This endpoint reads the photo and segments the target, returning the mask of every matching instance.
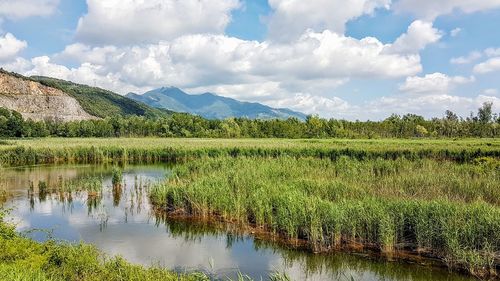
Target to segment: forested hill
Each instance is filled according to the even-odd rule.
[[[33,76],[28,79],[39,82],[44,85],[63,91],[77,100],[85,111],[94,116],[101,118],[116,116],[126,117],[135,115],[149,117],[160,117],[169,115],[173,112],[166,110],[154,108],[140,102],[128,98],[104,89],[89,86],[58,79],[40,76]]]
[[[186,93],[180,89],[173,87],[164,87],[153,90],[140,95],[129,93],[127,97],[147,104],[153,107],[166,109],[174,111],[195,114],[210,119],[242,118],[255,119],[281,119],[296,118],[300,120],[305,120],[307,115],[288,109],[278,108],[274,108],[258,103],[243,102],[230,98],[224,97],[211,93],[206,93],[198,95],[192,95]]]

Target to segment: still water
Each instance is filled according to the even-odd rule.
[[[315,255],[278,246],[271,243],[258,240],[246,235],[236,235],[205,225],[157,219],[151,211],[147,191],[151,185],[169,176],[170,170],[168,166],[123,166],[123,187],[119,192],[112,188],[112,166],[103,166],[65,165],[63,166],[45,166],[25,167],[0,170],[0,188],[6,189],[11,196],[4,206],[12,209],[9,220],[16,223],[18,231],[25,232],[31,237],[41,241],[51,238],[73,242],[85,241],[93,244],[109,255],[119,255],[134,263],[146,265],[160,265],[180,272],[201,270],[216,278],[224,279],[235,276],[240,272],[257,280],[265,279],[273,272],[285,272],[294,280],[475,280],[441,269],[400,262],[392,262],[348,254]],[[98,196],[90,196],[86,191],[67,193],[38,193],[38,185],[57,186],[64,182],[84,182],[90,179],[102,185],[102,190]]]

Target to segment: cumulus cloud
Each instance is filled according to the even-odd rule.
[[[450,63],[455,64],[468,64],[473,62],[479,59],[483,56],[481,52],[475,51],[474,51],[465,56],[464,56],[453,58],[450,61]]]
[[[60,0],[0,0],[0,17],[5,17],[11,19],[19,19],[34,16],[46,16],[50,15],[55,11],[59,4]]]
[[[349,103],[342,99],[337,97],[331,97],[331,98],[320,96],[311,95],[311,94],[298,93],[291,96],[272,103],[273,106],[281,108],[292,108],[301,112],[308,114],[318,114],[322,116],[334,117],[339,118],[343,118],[346,112],[350,110],[352,106]]]
[[[239,0],[149,0],[87,0],[88,13],[79,20],[75,37],[81,42],[97,44],[107,44],[120,45],[144,43],[155,43],[162,40],[171,40],[184,34],[213,33],[222,33],[231,19],[231,11],[241,6]]]
[[[434,73],[432,74],[428,74],[422,77],[416,76],[411,77],[407,77],[406,81],[400,86],[399,90],[406,93],[417,94],[446,94],[456,86],[459,85],[474,82],[476,78],[472,77],[468,78],[467,77],[457,76],[451,77],[445,74],[441,73]]]
[[[3,36],[0,36],[0,62],[10,60],[14,58],[20,51],[27,47],[27,43],[18,39],[13,35],[10,33],[8,33]]]
[[[316,32],[321,32],[327,29],[340,34],[344,34],[345,24],[350,20],[366,14],[371,14],[378,8],[389,8],[391,0],[360,0],[354,1],[332,0],[311,0],[307,1],[299,0],[269,0],[269,5],[273,11],[267,19],[269,30],[269,37],[275,40],[288,40],[295,39],[309,29],[313,30]]]
[[[122,82],[140,88],[172,85],[184,88],[206,87],[213,85],[232,85],[258,83],[270,81],[280,83],[281,87],[294,91],[312,90],[312,87],[325,89],[332,88],[350,78],[378,77],[383,78],[395,78],[414,75],[421,71],[420,58],[418,54],[392,54],[384,52],[391,44],[384,44],[374,38],[355,39],[327,31],[316,33],[310,31],[295,41],[287,44],[283,43],[248,41],[222,35],[191,35],[183,36],[169,42],[163,42],[141,46],[123,47],[106,46],[102,47],[92,47],[81,44],[71,45],[51,59],[51,64],[70,62],[82,65],[91,66],[96,75],[114,77]],[[123,89],[113,88],[113,90],[124,93]]]
[[[494,57],[485,61],[474,66],[473,71],[478,74],[484,74],[492,72],[499,71],[500,69],[500,57]]]
[[[424,48],[429,44],[437,42],[442,37],[442,33],[438,29],[434,28],[432,23],[419,20],[416,20],[409,26],[407,32],[401,35],[387,50],[388,52],[393,53],[400,53],[404,54],[408,53],[412,54],[417,53]]]
[[[500,7],[500,0],[442,0],[438,1],[432,0],[401,0],[394,3],[393,8],[396,12],[402,12],[415,14],[418,17],[428,20],[432,20],[441,15],[449,14],[457,10],[464,13],[470,13],[498,8]]]
[[[89,85],[97,85],[103,88],[114,90],[120,89],[125,92],[140,92],[150,88],[141,88],[121,80],[119,74],[107,72],[102,66],[94,65],[88,63],[84,63],[75,68],[71,68],[52,62],[50,57],[46,56],[42,56],[40,57],[36,57],[29,60],[18,58],[12,62],[2,65],[5,69],[29,76],[34,75],[39,75],[52,77],[76,82]]]

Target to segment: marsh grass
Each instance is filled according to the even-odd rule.
[[[415,160],[420,159],[443,159],[462,163],[470,162],[479,157],[500,157],[500,143],[497,139],[463,140],[347,140],[288,140],[266,139],[226,139],[222,140],[214,139],[169,139],[151,138],[129,139],[68,139],[49,138],[45,139],[17,140],[16,145],[0,147],[0,165],[9,166],[67,163],[136,163],[179,162],[206,157],[242,156],[247,157],[280,157],[284,156],[301,157],[310,157],[335,160],[343,156],[363,160],[367,160],[380,158],[387,159],[395,159],[402,158]]]
[[[152,187],[151,196],[152,203],[165,211],[205,218],[216,218],[220,220],[252,225],[280,235],[290,240],[306,240],[311,250],[317,252],[330,251],[355,245],[380,251],[388,254],[398,251],[406,251],[439,258],[451,268],[464,269],[477,276],[496,275],[496,269],[499,263],[500,239],[500,170],[496,159],[467,164],[459,164],[449,161],[438,161],[427,159],[408,160],[400,158],[395,160],[375,159],[362,161],[343,156],[334,161],[324,159],[284,157],[277,158],[233,157],[218,158],[204,158],[199,161],[192,161],[176,167],[173,176],[163,184]]]

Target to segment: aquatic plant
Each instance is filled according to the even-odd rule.
[[[151,190],[151,200],[156,207],[171,213],[236,222],[264,229],[293,241],[305,240],[312,251],[318,252],[353,247],[357,245],[389,254],[401,250],[439,258],[451,268],[465,269],[477,276],[495,275],[500,247],[500,173],[495,167],[475,164],[459,164],[448,161],[398,159],[394,160],[376,159],[363,161],[343,156],[334,161],[327,159],[283,157],[277,158],[237,157],[204,158],[199,161],[192,161],[175,167],[173,176],[164,183],[157,185]]]
[[[121,169],[117,167],[113,167],[112,172],[112,181],[113,187],[117,187],[122,185],[123,179],[123,173],[122,169]]]

